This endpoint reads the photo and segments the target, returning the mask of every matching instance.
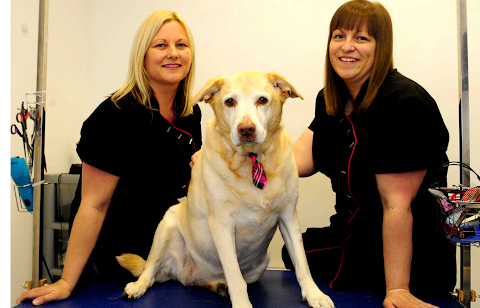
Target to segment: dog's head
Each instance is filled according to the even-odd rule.
[[[217,77],[212,79],[191,99],[190,104],[194,105],[199,102],[204,101],[212,106],[220,129],[230,135],[232,144],[236,146],[254,144],[262,144],[270,133],[274,133],[281,122],[283,104],[288,97],[304,99],[290,82],[284,77],[274,72],[266,73],[255,71],[243,71],[227,77]]]

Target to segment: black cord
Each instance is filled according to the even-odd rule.
[[[460,166],[469,170],[474,173],[477,177],[477,178],[480,182],[480,176],[468,165],[464,163],[456,161],[450,161],[452,162],[445,163],[440,166],[438,170],[437,168],[437,172],[442,168],[452,165],[456,166]]]
[[[64,230],[64,220],[65,220],[63,216],[64,214],[61,207],[62,207],[61,200],[61,185],[62,183],[61,178],[64,174],[68,174],[66,173],[60,173],[58,177],[57,192],[56,197],[57,199],[56,203],[57,217],[60,221],[60,237],[61,245],[59,255],[60,255],[60,259],[64,259],[63,258],[62,256],[64,252],[66,252],[65,242],[66,243],[68,243],[66,239],[64,237],[64,232],[68,231],[69,230]]]
[[[54,281],[49,269],[49,268],[44,257],[43,252],[41,255],[44,265],[46,269],[51,282],[53,283],[56,281]]]
[[[432,183],[432,187],[434,187],[438,186],[437,176],[438,174],[443,168],[451,166],[460,166],[469,170],[474,173],[477,177],[477,178],[480,182],[480,176],[468,165],[462,162],[456,161],[450,161],[444,163],[438,167],[435,174],[434,183]]]

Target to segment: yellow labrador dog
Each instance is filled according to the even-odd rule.
[[[192,177],[186,201],[171,207],[158,226],[147,262],[137,255],[125,254],[117,258],[120,265],[131,271],[139,279],[127,285],[125,291],[129,298],[139,298],[155,282],[162,282],[173,279],[185,285],[202,286],[230,297],[233,308],[252,308],[247,292],[247,284],[257,281],[266,269],[269,262],[267,250],[278,225],[294,265],[303,297],[311,307],[332,308],[334,304],[329,297],[320,291],[311,276],[306,259],[296,209],[298,194],[298,174],[292,151],[289,135],[281,123],[282,107],[287,98],[303,98],[285,77],[277,74],[252,71],[243,71],[230,76],[211,79],[192,100],[192,104],[204,101],[212,106],[215,116],[209,120],[203,148],[192,170]]]

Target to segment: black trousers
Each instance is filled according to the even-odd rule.
[[[323,228],[309,228],[302,236],[310,271],[314,277],[329,281],[332,289],[343,290],[366,290],[385,293],[385,282],[383,256],[383,249],[381,244],[373,245],[379,240],[374,241],[358,235],[354,235],[345,242],[345,234],[331,227]],[[411,268],[410,289],[414,294],[420,294],[445,293],[453,291],[456,283],[456,250],[454,245],[435,233],[425,235],[425,239],[414,240],[414,255]],[[285,246],[282,250],[282,258],[287,269],[294,270],[292,262]]]

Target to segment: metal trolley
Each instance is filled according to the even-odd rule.
[[[468,187],[461,185],[455,185],[451,188],[445,187],[439,187],[429,188],[429,192],[436,198],[437,202],[436,211],[437,230],[453,243],[460,247],[460,261],[462,266],[461,275],[461,284],[454,294],[462,305],[468,308],[471,302],[475,302],[477,297],[476,292],[470,288],[471,284],[470,263],[470,246],[480,247],[480,186]],[[448,166],[457,165],[461,167],[463,178],[468,172],[473,172],[480,182],[480,176],[472,169],[468,165],[461,162],[449,162],[442,165],[437,172]]]
[[[458,186],[453,188],[439,188],[429,189],[430,193],[436,197],[438,205],[436,212],[439,232],[443,233],[451,242],[459,246],[466,245],[480,246],[480,187],[469,188]]]

